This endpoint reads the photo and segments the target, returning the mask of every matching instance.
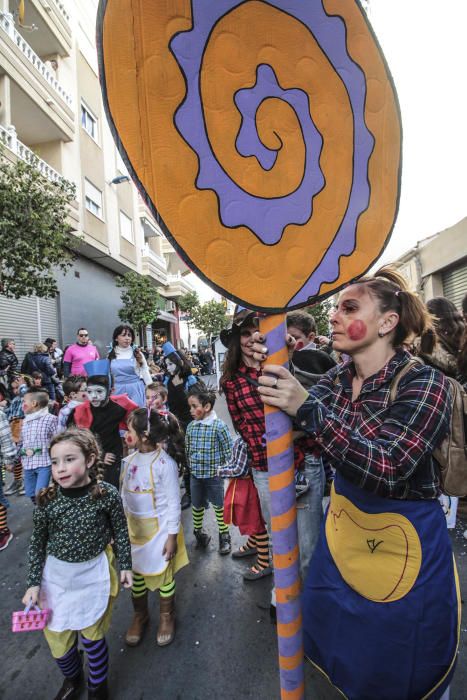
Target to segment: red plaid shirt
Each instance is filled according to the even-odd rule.
[[[226,382],[223,387],[229,412],[235,429],[247,444],[250,452],[252,468],[262,471],[267,471],[267,461],[265,431],[264,406],[256,387],[247,380],[246,376],[253,382],[257,383],[261,371],[241,364],[239,368],[237,375],[234,379]]]
[[[364,380],[359,397],[352,403],[352,380],[355,372],[352,362],[330,370],[310,392],[309,397],[298,411],[296,422],[311,435],[322,452],[324,460],[334,467],[347,479],[359,487],[384,497],[407,499],[435,499],[440,491],[439,466],[431,455],[448,433],[452,407],[449,385],[443,374],[428,366],[420,365],[413,367],[401,381],[395,401],[389,406],[390,385],[394,376],[406,363],[411,356],[405,351],[399,351],[378,373]]]

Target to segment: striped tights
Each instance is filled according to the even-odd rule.
[[[6,507],[0,504],[0,533],[4,533],[8,531],[7,518],[7,511]]]
[[[107,644],[105,638],[97,640],[90,640],[81,635],[84,650],[86,651],[88,660],[88,688],[94,690],[106,681],[108,674],[108,665],[109,657]],[[71,679],[76,678],[82,671],[82,662],[76,641],[69,651],[64,655],[56,660],[58,666],[65,677]]]
[[[132,594],[133,598],[139,598],[145,595],[148,591],[145,580],[143,575],[133,572],[133,579]],[[160,587],[159,592],[161,598],[168,598],[174,595],[176,586],[174,578],[172,581],[165,585]]]
[[[228,525],[225,524],[223,516],[223,508],[213,505],[213,509],[215,513],[216,520],[218,528],[220,534],[225,533],[229,531]],[[196,508],[192,507],[192,513],[194,529],[197,530],[201,530],[203,525],[204,516],[205,510],[204,508]]]

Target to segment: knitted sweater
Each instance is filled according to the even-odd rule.
[[[89,492],[89,486],[72,489],[64,489],[57,487],[57,496],[44,506],[39,506],[35,509],[33,518],[34,526],[29,549],[29,569],[27,581],[27,587],[40,585],[46,557],[50,555],[67,562],[85,562],[97,557],[113,540],[113,547],[121,570],[128,570],[132,568],[131,551],[126,520],[120,496],[116,488],[104,481],[105,494],[100,498],[92,498]]]

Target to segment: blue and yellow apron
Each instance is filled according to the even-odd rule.
[[[438,500],[412,501],[382,498],[354,486],[337,473],[328,511],[310,567],[303,594],[304,640],[306,655],[349,700],[438,700],[449,685],[454,671],[460,630],[460,598],[458,580],[443,511]]]

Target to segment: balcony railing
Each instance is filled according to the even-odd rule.
[[[69,24],[70,20],[70,16],[67,11],[65,7],[65,3],[60,0],[51,0],[54,5],[59,11]]]
[[[148,258],[165,271],[167,271],[167,262],[164,257],[160,256],[151,249],[147,243],[142,250],[143,256]]]
[[[32,165],[38,169],[44,177],[53,182],[63,181],[65,178],[47,163],[40,158],[16,137],[16,132],[13,126],[6,128],[0,125],[0,142],[20,159]]]
[[[37,55],[32,48],[15,28],[13,16],[8,13],[0,13],[0,28],[8,35],[9,39],[13,42],[35,69],[42,77],[58,94],[65,103],[71,108],[73,101],[71,95],[64,89],[56,78],[52,69],[48,68]]]

